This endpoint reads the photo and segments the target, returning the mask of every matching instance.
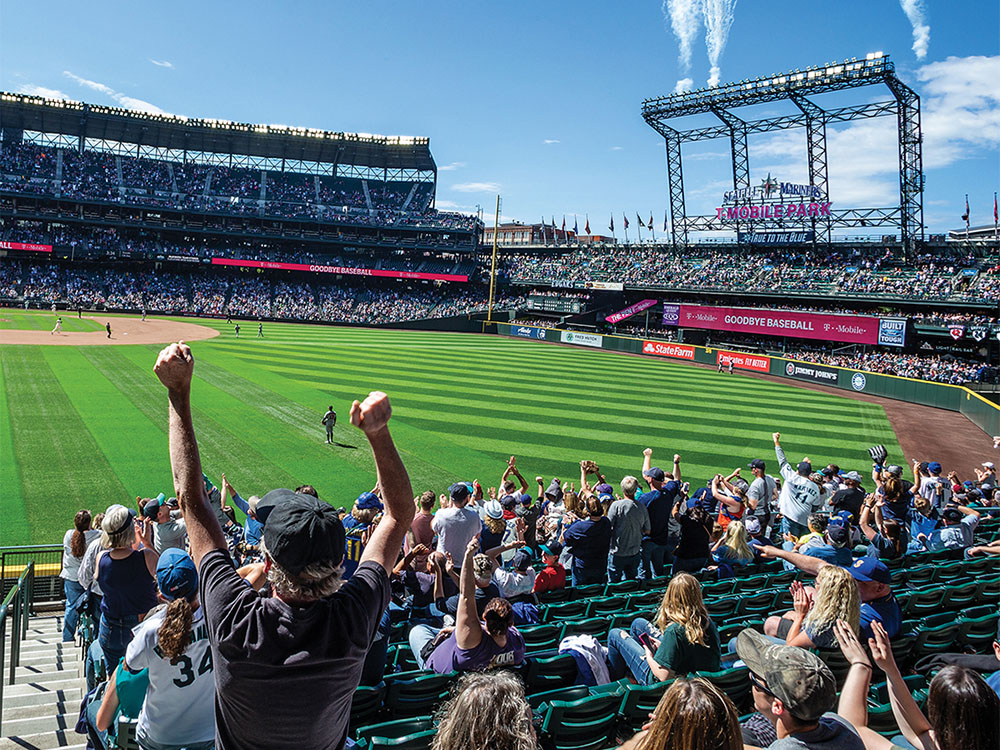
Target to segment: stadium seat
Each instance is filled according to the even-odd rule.
[[[736,578],[733,591],[738,594],[750,593],[750,594],[758,592],[767,586],[768,574],[759,574],[757,575],[746,575]]]
[[[386,664],[385,673],[390,674],[398,672],[406,672],[420,669],[409,645],[410,644],[395,644],[389,646],[386,653]]]
[[[916,630],[913,649],[917,657],[932,653],[942,653],[950,651],[959,633],[959,624],[951,613],[942,613],[937,617],[928,617],[922,625]],[[943,618],[944,622],[938,622]]]
[[[915,565],[916,561],[911,560],[907,583],[912,588],[918,588],[927,584],[931,583],[934,575],[934,567],[930,565]]]
[[[628,598],[628,607],[633,610],[651,608],[658,608],[663,598],[663,592],[650,590],[643,592],[631,594]]]
[[[572,597],[572,589],[568,587],[547,591],[536,594],[539,604],[544,605],[555,603],[569,601]]]
[[[901,733],[889,702],[877,704],[873,704],[869,701],[867,714],[868,718],[868,727],[873,731],[887,738],[893,737]]]
[[[586,611],[586,617],[604,617],[627,610],[629,606],[629,599],[623,595],[618,596],[605,596],[592,599],[589,601]]]
[[[583,619],[566,621],[563,633],[563,638],[575,635],[590,635],[599,641],[605,642],[609,629],[608,619],[605,617],[593,617]]]
[[[526,693],[531,694],[572,686],[577,681],[578,671],[576,661],[571,654],[556,654],[548,657],[530,657],[525,660],[522,676],[525,686]]]
[[[981,578],[982,588],[978,596],[978,603],[982,604],[989,603],[995,604],[1000,603],[1000,575],[992,575],[992,576]]]
[[[616,596],[635,592],[640,590],[641,584],[639,580],[625,580],[612,583],[608,583],[603,592],[605,596]]]
[[[670,680],[649,685],[624,684],[622,701],[618,711],[621,722],[632,733],[639,731],[648,720],[663,694],[674,680]]]
[[[590,695],[590,688],[584,685],[575,685],[536,693],[531,693],[527,695],[527,700],[530,706],[533,711],[539,710],[542,706],[552,700],[574,701]],[[612,685],[617,685],[617,683],[612,683]]]
[[[721,581],[706,583],[702,585],[702,594],[704,599],[714,598],[724,596],[731,593],[736,583],[736,579],[726,579]]]
[[[787,591],[777,593],[772,590],[767,590],[752,594],[745,595],[739,600],[735,613],[742,616],[763,615],[770,614],[775,607],[774,603],[777,596],[780,596]]]
[[[381,710],[384,697],[386,693],[386,686],[384,682],[376,686],[359,686],[353,694],[349,726],[352,732],[359,727],[369,724],[376,720]]]
[[[741,601],[740,598],[729,596],[729,597],[705,600],[704,604],[709,614],[713,619],[720,620],[731,618],[736,612],[737,607]]]
[[[361,748],[391,747],[401,750],[429,750],[435,732],[432,718],[424,717],[415,717],[384,722],[359,728],[355,735]]]
[[[932,585],[911,592],[904,614],[910,617],[919,618],[940,611],[945,593],[945,587],[940,585]]]
[[[518,629],[525,641],[526,653],[552,651],[557,649],[562,636],[563,623],[550,623],[524,627]]]
[[[932,579],[933,582],[948,582],[963,578],[965,564],[963,560],[934,566],[934,573]]]
[[[715,672],[697,671],[696,676],[702,677],[710,681],[731,699],[741,714],[751,709],[751,684],[749,678],[749,670],[745,667],[733,667]]]
[[[621,694],[615,693],[593,695],[573,701],[565,701],[555,700],[548,704],[543,716],[541,729],[554,750],[599,750],[612,746],[618,715],[618,709],[621,703]]]
[[[830,669],[833,674],[836,681],[838,692],[842,687],[844,682],[850,669],[850,663],[843,654],[839,647],[833,648],[818,648],[813,650]]]
[[[969,647],[977,651],[983,651],[988,649],[997,636],[998,611],[991,604],[983,607],[972,608],[960,614],[958,620],[958,631],[957,640],[964,647]],[[993,610],[980,614],[969,614],[982,609]]]
[[[588,604],[587,600],[573,600],[562,603],[547,605],[542,612],[542,622],[546,623],[555,622],[562,622],[568,619],[584,617]]]
[[[598,584],[591,584],[573,587],[573,599],[577,601],[582,600],[589,600],[603,595],[606,584],[600,583]]]
[[[779,573],[772,573],[767,576],[767,586],[770,588],[787,587],[798,578],[799,574],[796,569],[791,571],[783,571]]]
[[[455,672],[441,674],[425,671],[418,673],[406,673],[386,676],[386,692],[384,700],[384,707],[389,715],[404,718],[431,714],[437,706],[447,698],[452,685],[459,675]]]
[[[658,590],[662,593],[666,588],[670,582],[671,576],[667,575],[663,575],[641,580],[641,588],[644,590]]]
[[[981,583],[975,580],[971,580],[965,583],[954,581],[946,585],[945,592],[941,606],[943,610],[953,611],[960,610],[969,606],[975,603],[978,593],[981,588]]]

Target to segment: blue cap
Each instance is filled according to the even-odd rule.
[[[504,510],[512,512],[519,501],[520,497],[519,495],[505,495],[500,499],[500,503]]]
[[[524,550],[518,550],[513,557],[513,566],[515,570],[523,572],[531,565],[531,555]]]
[[[602,493],[597,496],[601,502],[614,502],[614,496],[609,493]]]
[[[379,510],[383,510],[384,507],[377,495],[372,492],[364,492],[356,499],[356,507],[361,510],[375,509]]]
[[[472,495],[472,491],[470,486],[468,483],[460,482],[452,484],[449,488],[449,494],[451,499],[460,501]]]
[[[801,461],[797,466],[797,473],[803,476],[809,476],[812,472],[812,466],[810,462],[806,461]]]
[[[192,559],[185,551],[175,548],[168,548],[160,556],[157,564],[156,573],[157,584],[162,595],[170,601],[180,598],[189,598],[198,591],[198,577],[196,568]]]
[[[527,493],[525,493],[520,495],[519,501],[522,505],[527,506],[531,505],[534,499],[533,496]]]
[[[662,482],[665,478],[665,474],[661,468],[657,467],[651,467],[651,468],[643,472],[643,476],[653,480]]]
[[[940,463],[936,461],[928,462],[927,468],[929,472],[934,473],[939,473],[942,471],[942,467]]]
[[[887,566],[874,557],[865,556],[855,560],[851,567],[848,569],[851,574],[856,580],[868,582],[877,582],[887,584],[891,584],[891,574]]]

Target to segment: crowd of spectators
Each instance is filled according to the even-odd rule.
[[[450,701],[437,700],[434,750],[535,750],[563,728],[531,720],[552,701],[596,694],[632,685],[655,686],[662,697],[640,732],[619,737],[622,750],[803,750],[889,750],[903,742],[930,750],[992,750],[1000,741],[1000,645],[978,640],[972,654],[935,651],[932,661],[912,658],[913,622],[903,619],[918,591],[904,585],[915,560],[975,560],[1000,556],[996,531],[1000,508],[996,469],[990,459],[966,479],[935,460],[896,464],[884,446],[858,446],[856,466],[789,460],[780,433],[734,460],[713,475],[691,476],[680,454],[657,461],[651,448],[635,452],[635,474],[607,476],[592,459],[565,465],[574,480],[524,475],[526,461],[511,456],[485,488],[478,480],[413,487],[389,431],[391,409],[387,395],[376,391],[352,406],[350,419],[370,443],[378,480],[348,507],[334,509],[307,483],[292,489],[234,486],[218,468],[201,465],[190,404],[195,359],[184,345],[170,345],[154,365],[169,404],[171,465],[177,498],[147,497],[107,507],[95,536],[90,511],[79,511],[65,537],[66,641],[83,615],[101,620],[87,659],[106,664],[107,689],[91,691],[81,729],[102,744],[117,727],[116,706],[136,719],[139,745],[198,748],[288,744],[304,748],[352,747],[351,706],[358,686],[375,687],[407,667],[388,657],[390,640],[403,636],[418,670],[403,676],[461,675]],[[626,612],[611,629],[558,637],[551,654],[533,652],[530,640],[547,607],[597,606],[607,585],[640,597],[656,614]],[[781,576],[788,595],[766,591],[769,608],[756,619],[724,620],[772,576]],[[572,657],[574,676],[557,688],[530,676],[557,652]],[[871,712],[884,703],[902,736],[891,740],[870,728]],[[117,693],[147,668],[145,698],[126,708]],[[263,673],[271,690],[266,713],[239,710],[259,691]],[[919,704],[910,689],[917,677],[931,681]],[[550,691],[529,705],[528,687]],[[997,628],[995,598],[986,613]],[[877,667],[887,680],[876,691]],[[168,604],[151,612],[158,595]]]
[[[0,153],[0,189],[84,200],[110,201],[140,206],[178,208],[219,213],[313,219],[317,221],[374,226],[417,226],[438,229],[473,230],[478,219],[463,214],[439,212],[431,208],[433,185],[428,183],[389,182],[281,172],[216,165],[188,164],[89,150],[83,152],[39,146],[28,142],[5,142]]]
[[[816,363],[944,383],[955,384],[995,380],[995,369],[982,362],[963,361],[951,355],[925,354],[916,353],[908,354],[881,351],[846,353],[821,353],[805,351],[798,351],[788,354],[792,358]]]

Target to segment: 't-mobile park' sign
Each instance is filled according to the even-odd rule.
[[[399,271],[314,264],[307,264],[222,258],[212,257],[212,264],[215,265],[310,272],[388,278],[445,281],[468,282],[468,275]]]
[[[49,253],[53,252],[53,247],[49,245],[15,242],[0,241],[0,249],[7,250],[17,250],[24,251],[45,252]]]

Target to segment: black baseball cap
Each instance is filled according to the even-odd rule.
[[[766,470],[766,465],[763,459],[754,459],[748,464],[748,468],[753,469]]]
[[[342,560],[345,550],[345,531],[336,509],[312,496],[285,489],[276,489],[266,494],[257,505],[257,513],[259,521],[261,509],[265,509],[263,537],[269,556],[283,568],[295,575],[312,563],[326,560],[338,565]]]

